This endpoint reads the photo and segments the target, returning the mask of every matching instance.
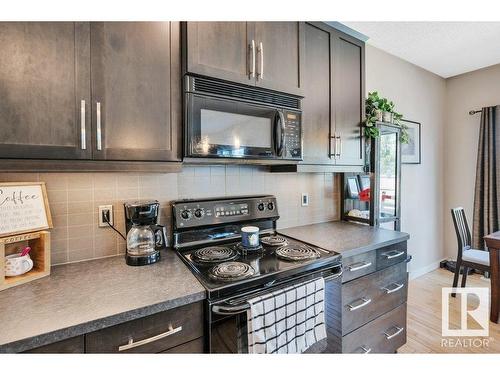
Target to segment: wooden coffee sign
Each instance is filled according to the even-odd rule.
[[[44,182],[23,182],[21,183],[0,183],[0,237],[16,234],[52,228],[52,222],[48,203],[46,190]]]

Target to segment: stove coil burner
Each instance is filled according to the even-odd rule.
[[[306,245],[288,245],[284,246],[277,248],[275,254],[276,252],[277,257],[285,260],[294,261],[301,261],[315,259],[320,257],[320,255],[317,251],[310,247]]]
[[[260,245],[256,247],[244,247],[241,242],[236,245],[236,249],[243,255],[246,255],[255,253],[263,251],[263,247]]]
[[[244,279],[250,277],[254,275],[255,271],[251,266],[245,263],[239,262],[232,262],[225,262],[217,265],[210,269],[209,273],[210,277],[217,280],[226,281],[235,281]]]
[[[262,237],[260,240],[263,245],[273,247],[281,246],[285,246],[289,243],[285,237],[278,235],[272,235],[270,236]]]
[[[225,261],[232,260],[236,258],[238,254],[235,250],[229,247],[219,246],[215,246],[211,247],[208,247],[197,250],[193,253],[193,259],[200,263],[212,263]]]

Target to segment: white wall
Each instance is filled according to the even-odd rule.
[[[468,111],[480,109],[485,106],[500,105],[500,64],[490,67],[447,79],[446,83],[447,87],[445,138],[444,142],[445,154],[445,162],[444,186],[446,193],[444,197],[444,237],[445,254],[452,258],[456,257],[457,244],[450,213],[452,207],[461,206],[465,208],[470,227],[472,228],[472,217],[478,141],[479,134],[480,114],[469,116]]]
[[[443,78],[369,45],[366,48],[366,92],[377,91],[382,95],[395,101],[397,112],[403,113],[405,118],[422,123],[422,165],[402,165],[402,231],[408,232],[411,236],[408,246],[409,253],[414,257],[409,267],[412,278],[438,267],[438,262],[444,258],[443,243],[443,194],[444,152],[443,148],[444,136],[444,120],[446,97],[446,84]]]

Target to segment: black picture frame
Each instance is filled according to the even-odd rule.
[[[415,138],[410,138],[410,143],[409,145],[401,144],[401,164],[421,164],[422,159],[421,154],[422,145],[421,144],[421,123],[419,122],[405,119],[401,119],[401,123],[406,125],[410,131],[410,137],[411,137],[411,130],[409,129],[414,129],[416,133]]]
[[[352,176],[347,178],[347,182],[346,186],[347,192],[347,196],[351,199],[358,199],[359,197],[359,188],[358,181],[356,176]]]

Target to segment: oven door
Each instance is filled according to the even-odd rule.
[[[323,352],[328,353],[339,352],[339,336],[332,332],[339,331],[338,322],[340,322],[340,310],[338,307],[341,298],[336,296],[340,290],[342,270],[341,265],[336,265],[324,271],[319,271],[306,276],[298,277],[288,281],[240,296],[234,296],[225,300],[207,304],[209,309],[208,313],[209,321],[208,328],[209,332],[208,337],[208,347],[210,353],[248,353],[247,322],[247,311],[250,307],[247,300],[256,296],[265,294],[307,280],[311,280],[319,277],[323,277],[325,281],[325,322],[327,326],[327,344]]]
[[[241,101],[218,98],[195,94],[187,93],[186,103],[187,119],[185,152],[187,157],[247,158],[252,159],[272,159],[277,157],[277,147],[275,147],[275,130],[282,118],[281,112],[274,108]]]

